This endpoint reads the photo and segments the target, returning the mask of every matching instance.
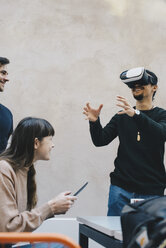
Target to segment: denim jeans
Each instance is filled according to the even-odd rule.
[[[142,199],[148,199],[153,198],[159,195],[145,195],[134,193],[129,192],[115,185],[110,185],[109,197],[108,202],[108,209],[107,216],[120,216],[121,212],[121,211],[124,206],[125,205],[129,204],[131,199],[133,198]]]
[[[18,248],[67,248],[67,247],[59,243],[35,243],[33,244],[26,244],[22,246],[19,246],[18,244]]]
[[[0,248],[13,248],[11,247],[18,248],[67,248],[67,247],[59,243],[36,243],[32,244],[24,244],[26,245],[22,244],[21,245],[17,244],[19,245],[15,244],[14,245],[12,244],[7,244],[1,245],[0,243]]]
[[[33,244],[29,244],[21,246],[17,246],[20,248],[67,248],[67,247],[59,243],[37,243]]]

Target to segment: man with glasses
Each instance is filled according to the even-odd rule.
[[[90,124],[90,131],[92,140],[95,146],[103,146],[107,145],[117,137],[119,138],[119,144],[117,156],[114,162],[115,167],[114,171],[110,174],[111,183],[110,188],[108,204],[108,216],[113,216],[120,215],[122,209],[124,205],[130,203],[132,198],[145,199],[163,195],[166,184],[166,176],[164,164],[164,144],[166,140],[166,112],[164,109],[153,106],[153,101],[157,88],[157,84],[158,80],[156,75],[152,72],[141,67],[128,70],[121,73],[120,78],[131,90],[133,96],[136,100],[136,106],[132,107],[126,98],[121,96],[117,96],[117,104],[122,110],[115,114],[108,124],[103,128],[100,123],[99,115],[103,105],[101,104],[98,109],[94,109],[87,103],[83,113],[87,116]]]
[[[11,111],[6,107],[4,105],[0,104],[0,154],[6,148],[9,137],[11,134],[13,130],[13,119]],[[10,63],[8,59],[3,57],[0,57],[0,92],[2,92],[4,91],[5,83],[9,81],[8,76],[7,65]]]

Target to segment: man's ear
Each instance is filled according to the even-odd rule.
[[[35,137],[34,142],[34,149],[38,149],[40,142],[37,137],[36,139]]]
[[[153,88],[154,92],[157,91],[158,87],[158,85],[154,85]]]

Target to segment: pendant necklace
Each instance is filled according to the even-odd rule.
[[[138,130],[137,135],[137,141],[140,141],[140,132]]]
[[[140,132],[138,130],[137,135],[137,141],[139,142],[141,139]],[[154,108],[156,106],[152,106],[152,108],[150,110]],[[139,113],[136,114],[140,114],[140,110]]]

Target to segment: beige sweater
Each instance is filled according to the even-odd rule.
[[[40,207],[34,209],[30,211],[27,211],[27,177],[28,169],[26,168],[20,169],[16,174],[10,164],[5,161],[0,161],[0,232],[30,232],[34,230],[41,225],[44,220],[54,215],[53,214],[51,209],[47,203]]]

